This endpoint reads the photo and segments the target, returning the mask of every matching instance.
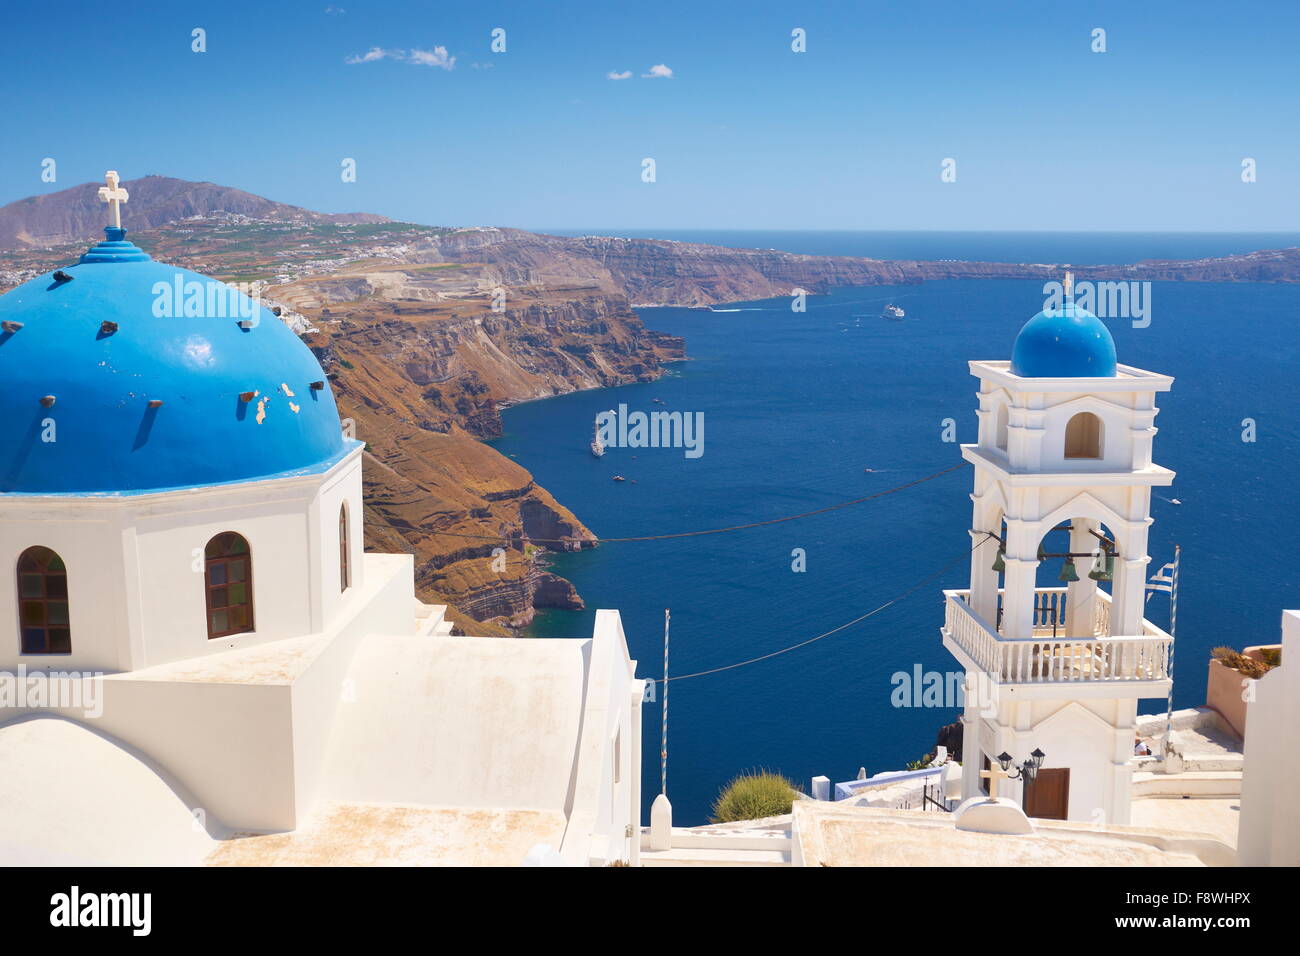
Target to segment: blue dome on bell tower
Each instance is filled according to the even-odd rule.
[[[1067,273],[1064,302],[1060,307],[1043,311],[1035,315],[1022,327],[1012,347],[1011,373],[1021,377],[1038,378],[1114,377],[1117,373],[1117,356],[1114,341],[1107,327],[1097,316],[1074,303],[1071,293],[1070,279]]]
[[[77,264],[30,280],[0,298],[0,494],[119,494],[210,485],[325,471],[357,445],[343,439],[335,400],[316,357],[274,313],[231,287],[192,271],[159,263],[126,239],[124,228],[109,226],[106,240],[90,249]]]

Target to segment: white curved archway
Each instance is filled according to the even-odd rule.
[[[1082,492],[1051,511],[1036,522],[1039,530],[1039,538],[1057,525],[1075,518],[1085,518],[1094,520],[1107,526],[1113,532],[1118,554],[1127,554],[1126,541],[1130,522],[1116,511],[1087,492]]]

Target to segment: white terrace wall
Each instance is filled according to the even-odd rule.
[[[1295,797],[1300,791],[1300,750],[1295,739],[1300,731],[1300,610],[1287,610],[1282,615],[1282,664],[1257,681],[1245,738],[1238,848],[1240,864],[1248,866],[1300,866],[1300,817],[1295,808]]]
[[[592,639],[583,717],[568,812],[568,823],[560,853],[570,865],[600,865],[621,860],[634,865],[638,862],[640,834],[641,713],[645,682],[634,678],[636,663],[630,659],[619,612],[599,609]]]
[[[170,777],[211,822],[238,829],[278,831],[293,829],[314,798],[326,739],[343,692],[341,675],[358,640],[371,629],[410,630],[413,626],[412,557],[405,555],[366,555],[368,584],[335,620],[337,630],[304,641],[324,646],[319,655],[302,673],[265,674],[254,679],[205,671],[202,658],[190,674],[185,665],[139,675],[129,673],[84,678],[85,688],[59,698],[70,706],[12,706],[0,710],[0,723],[42,715],[56,715],[89,726],[151,762]],[[68,682],[35,677],[28,679],[58,685]]]

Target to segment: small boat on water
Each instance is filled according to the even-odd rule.
[[[616,475],[612,477],[612,481],[619,482],[624,482],[628,480],[625,477],[620,475]]]
[[[901,319],[905,316],[905,312],[902,308],[892,304],[887,304],[882,311],[882,317],[888,319],[896,320]]]

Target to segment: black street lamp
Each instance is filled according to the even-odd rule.
[[[1009,780],[1023,779],[1027,784],[1036,779],[1037,773],[1041,767],[1046,756],[1040,749],[1035,748],[1027,759],[1016,769],[1015,773],[1010,773],[1014,759],[1005,751],[997,757],[1000,768]],[[1022,810],[1025,802],[1024,788],[1022,785]]]

